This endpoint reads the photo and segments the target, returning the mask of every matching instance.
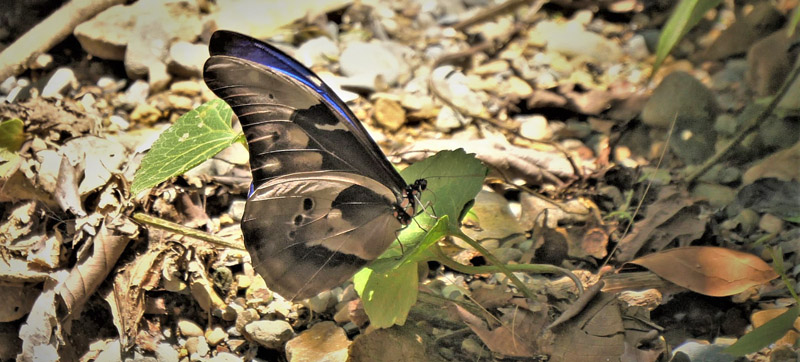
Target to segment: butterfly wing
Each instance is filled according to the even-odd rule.
[[[237,33],[218,31],[213,34],[209,47],[211,56],[206,63],[204,75],[207,85],[233,108],[241,123],[250,147],[250,158],[256,187],[273,177],[294,172],[328,170],[353,172],[372,178],[389,187],[401,198],[406,184],[385,157],[355,116],[324,82],[302,65],[270,45]]]
[[[237,33],[218,31],[212,37],[210,45],[211,56],[206,63],[204,77],[209,88],[232,107],[239,119],[248,142],[255,190],[248,200],[242,224],[245,243],[256,270],[273,290],[288,298],[306,298],[344,282],[359,269],[382,253],[394,239],[396,230],[403,225],[394,214],[404,197],[407,186],[346,105],[311,71],[271,46]]]
[[[255,268],[273,290],[288,298],[303,299],[341,284],[370,261],[376,259],[396,237],[395,232],[401,225],[390,208],[395,196],[390,190],[373,179],[351,173],[333,172],[310,172],[293,174],[272,179],[255,191],[247,203],[242,223],[244,237]]]

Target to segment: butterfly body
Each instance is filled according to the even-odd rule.
[[[245,244],[256,270],[273,290],[288,298],[299,299],[310,297],[344,282],[367,263],[375,259],[395,240],[397,230],[410,222],[415,210],[414,195],[426,186],[423,180],[407,185],[346,105],[311,71],[270,45],[237,33],[219,31],[213,34],[209,47],[211,55],[205,66],[204,76],[209,88],[232,107],[239,119],[248,142],[254,189],[247,202],[242,222]]]

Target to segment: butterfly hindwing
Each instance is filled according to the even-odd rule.
[[[206,62],[204,73],[205,81],[211,90],[230,105],[239,119],[248,142],[255,190],[246,204],[242,227],[245,243],[255,268],[270,288],[287,298],[296,299],[306,298],[344,282],[362,267],[379,256],[395,239],[397,230],[411,219],[401,206],[407,198],[408,187],[346,105],[311,71],[276,49],[257,40],[233,32],[217,31],[212,37],[209,48],[212,56]]]
[[[359,175],[337,172],[300,173],[272,179],[254,192],[247,204],[242,222],[245,241],[260,240],[246,243],[255,268],[273,290],[288,298],[306,298],[342,283],[368,262],[378,257],[395,238],[395,232],[401,225],[392,213],[391,206],[395,196],[389,189],[373,180]]]

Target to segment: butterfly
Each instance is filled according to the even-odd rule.
[[[398,173],[344,102],[313,72],[275,47],[247,36],[229,31],[217,31],[212,35],[209,46],[210,56],[204,67],[204,80],[211,90],[232,107],[240,122],[248,143],[254,192],[248,197],[241,225],[245,244],[255,269],[264,279],[270,289],[289,299],[304,299],[341,284],[387,249],[396,238],[397,231],[410,223],[415,213],[417,195],[427,186],[424,178],[408,185]]]

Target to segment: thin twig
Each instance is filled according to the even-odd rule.
[[[141,223],[174,233],[190,237],[211,243],[219,246],[241,250],[245,250],[244,246],[239,243],[234,242],[194,229],[156,217],[141,213],[135,213],[132,218]]]

